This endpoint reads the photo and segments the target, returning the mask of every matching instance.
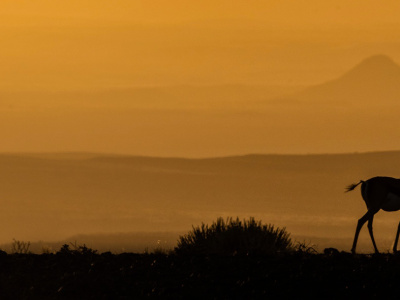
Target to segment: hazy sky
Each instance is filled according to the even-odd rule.
[[[349,106],[340,98],[357,94],[359,90],[347,92],[346,83],[333,92],[336,98],[332,103],[326,101],[332,91],[324,90],[323,97],[312,104],[278,100],[268,101],[280,93],[287,94],[293,90],[285,87],[318,84],[340,76],[364,59],[376,54],[386,54],[396,62],[400,62],[400,1],[340,0],[242,1],[212,0],[193,1],[75,0],[1,0],[0,5],[0,58],[2,70],[0,74],[0,152],[26,152],[81,151],[119,153],[162,156],[221,156],[230,154],[344,152],[400,149],[400,139],[392,128],[398,114],[393,107],[386,105],[384,118],[375,114],[380,108],[362,106],[366,103],[381,104],[380,90],[388,91],[384,85],[373,88],[377,97],[369,99],[360,98]],[[366,127],[374,136],[364,135]],[[366,88],[376,83],[372,81],[365,83]],[[280,89],[265,88],[280,85]],[[390,99],[399,99],[395,94]]]
[[[2,44],[0,55],[2,70],[0,77],[0,89],[85,89],[111,87],[152,86],[157,85],[243,83],[248,84],[314,84],[336,77],[365,57],[379,53],[387,54],[396,60],[400,60],[399,20],[400,2],[360,0],[354,1],[294,1],[236,1],[218,0],[186,1],[84,0],[49,0],[25,1],[3,0],[0,4],[0,33]]]

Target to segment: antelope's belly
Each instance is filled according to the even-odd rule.
[[[386,198],[384,202],[381,207],[384,211],[395,211],[400,210],[400,196],[392,193],[389,193]]]

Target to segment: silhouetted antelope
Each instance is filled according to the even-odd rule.
[[[395,211],[400,210],[400,179],[397,179],[389,177],[374,177],[365,181],[361,180],[359,183],[350,185],[346,188],[346,192],[352,191],[361,183],[361,191],[362,197],[365,202],[368,209],[366,214],[358,220],[353,244],[351,252],[355,253],[359,233],[363,225],[368,221],[368,230],[376,253],[379,253],[374,239],[372,226],[374,215],[381,209],[385,211]],[[400,223],[399,223],[394,245],[393,250],[396,253],[400,230]]]

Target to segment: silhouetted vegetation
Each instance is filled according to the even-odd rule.
[[[127,299],[158,298],[181,299],[269,299],[294,297],[298,299],[346,299],[396,297],[400,291],[400,256],[391,254],[371,255],[354,255],[331,248],[319,254],[308,251],[309,247],[301,243],[301,251],[293,251],[262,255],[184,255],[153,253],[143,254],[125,253],[116,255],[109,252],[99,254],[94,250],[80,245],[76,250],[70,245],[64,245],[56,254],[10,254],[0,251],[0,299]]]
[[[297,253],[304,254],[316,254],[318,253],[316,249],[315,250],[314,245],[311,245],[311,242],[306,243],[305,241],[301,242],[296,242],[295,246],[294,244],[294,249]],[[328,249],[332,249],[334,248],[330,248]],[[338,251],[337,249],[336,251]]]
[[[225,221],[221,217],[210,226],[203,224],[181,237],[175,251],[165,251],[158,247],[155,251],[139,254],[131,253],[113,254],[109,252],[101,253],[86,246],[75,243],[64,244],[58,252],[54,253],[47,252],[40,255],[28,253],[29,243],[15,241],[15,250],[12,255],[0,250],[0,299],[107,299],[158,298],[181,299],[199,298],[204,299],[248,299],[287,298],[291,297],[312,299],[365,298],[396,298],[400,290],[400,255],[391,254],[357,255],[339,251],[334,248],[326,248],[323,253],[317,253],[313,246],[304,242],[292,243],[288,233],[283,229],[276,228],[272,225],[264,225],[253,219],[242,221],[230,218]]]
[[[76,242],[75,243],[65,244],[62,246],[60,250],[57,254],[70,255],[95,255],[97,252],[97,250],[92,250],[94,249],[88,248],[85,244],[83,245],[77,245]],[[70,247],[70,245],[74,248],[72,250]]]
[[[25,254],[29,253],[30,242],[26,242],[13,239],[13,241],[11,249],[12,253],[17,254]]]
[[[211,226],[203,224],[201,226],[195,227],[187,234],[179,238],[178,245],[175,249],[177,254],[211,254],[228,255],[269,254],[281,252],[285,252],[294,249],[289,234],[285,229],[275,228],[272,224],[264,225],[260,222],[252,218],[242,221],[238,219],[228,218],[225,222],[223,218],[218,218],[216,222],[213,222]]]

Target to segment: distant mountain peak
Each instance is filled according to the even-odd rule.
[[[385,64],[390,65],[396,65],[396,64],[393,60],[393,59],[386,55],[382,54],[377,54],[379,55],[374,55],[367,58],[362,61],[359,65],[381,65]]]
[[[400,66],[395,63],[389,56],[380,54],[381,55],[375,55],[367,58],[362,61],[352,69],[348,72],[341,78],[348,79],[352,77],[359,79],[363,78],[367,79],[368,78],[372,79],[375,77],[379,77],[384,76],[385,79],[392,77],[400,78]]]
[[[383,101],[380,99],[387,99],[384,101],[398,101],[400,98],[400,66],[393,61],[389,56],[380,54],[371,56],[363,60],[339,78],[311,87],[304,92],[301,97],[310,99],[321,100],[336,102],[341,102],[345,101],[349,102],[360,101],[361,104],[367,101]]]

